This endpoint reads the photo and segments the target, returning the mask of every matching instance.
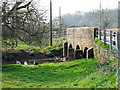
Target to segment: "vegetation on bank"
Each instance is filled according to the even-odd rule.
[[[110,61],[102,65],[99,64],[99,61],[97,61],[93,59],[83,59],[79,60],[76,60],[68,62],[50,63],[39,64],[38,66],[32,65],[24,66],[26,65],[14,65],[16,64],[3,65],[2,74],[3,79],[2,84],[3,88],[115,88],[116,86],[116,76],[115,78],[117,68],[115,66],[117,65],[116,60]]]
[[[59,44],[51,46],[46,46],[39,48],[41,47],[30,46],[24,43],[20,42],[19,42],[18,46],[11,49],[10,48],[8,49],[2,48],[2,59],[6,61],[7,62],[16,61],[14,60],[19,60],[23,59],[27,57],[28,58],[37,58],[35,57],[39,58],[37,57],[42,58],[43,56],[52,57],[56,57],[54,56],[62,57],[63,56],[62,52],[63,54],[63,48],[62,44]]]
[[[94,40],[96,44],[102,47],[107,50],[110,50],[110,45],[108,44],[104,45],[104,42],[100,41],[98,38],[94,38],[96,39]]]
[[[44,45],[43,44],[41,48],[41,45],[36,45],[38,46],[34,45],[29,45],[23,42],[19,41],[17,42],[17,46],[15,46],[11,48],[12,43],[9,39],[7,40],[2,40],[2,50],[9,49],[15,49],[19,50],[24,49],[34,49],[32,48],[37,49],[38,49],[42,48],[43,50],[43,47],[47,47],[46,48],[50,46],[46,45],[48,46]],[[52,42],[57,41],[66,40],[66,37],[63,37],[59,38],[55,38],[51,39],[54,41]],[[7,47],[4,43],[6,42],[8,44]],[[46,40],[46,42],[49,42],[49,40]],[[56,45],[53,45],[54,48]]]
[[[65,40],[66,40],[66,37],[63,37],[59,38],[53,38],[53,41]]]
[[[41,52],[43,53],[47,53],[45,54],[49,55],[53,57],[56,56],[62,57],[63,55],[62,56],[63,52],[63,48],[62,43],[60,44],[55,45],[51,46],[48,46],[41,48]]]

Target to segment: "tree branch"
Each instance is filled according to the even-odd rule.
[[[18,7],[21,3],[22,5],[22,2],[16,2],[16,3],[10,11],[9,10],[7,14],[8,16],[12,14],[16,7],[16,11],[17,10],[24,8],[25,8],[31,4],[32,0],[26,4],[22,6]]]
[[[18,10],[24,8],[25,8],[31,4],[32,0],[31,1],[24,5],[16,8]]]
[[[8,11],[7,15],[11,15],[13,10],[19,6],[22,2],[16,2],[16,3],[10,11]]]
[[[35,34],[30,34],[29,31],[26,30],[22,28],[20,29],[27,33],[31,36],[35,36],[39,33],[37,32],[39,31],[35,32]]]
[[[6,28],[7,26],[11,32],[12,31],[19,39],[20,40],[26,44],[29,45],[28,43],[27,43],[16,33],[6,24]]]

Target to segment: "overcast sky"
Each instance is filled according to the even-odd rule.
[[[62,14],[71,13],[75,13],[77,11],[82,11],[86,12],[90,11],[97,10],[99,9],[99,5],[101,1],[102,9],[107,9],[105,8],[109,9],[113,9],[118,7],[118,1],[120,1],[120,0],[52,0],[53,8],[53,17],[55,17],[59,15],[59,5],[61,8],[61,12]],[[50,0],[39,0],[39,2],[43,8],[49,11],[49,4]]]

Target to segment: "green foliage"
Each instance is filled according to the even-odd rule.
[[[118,64],[117,63],[116,60],[106,62],[103,66],[100,67],[99,62],[93,59],[82,59],[80,60],[76,60],[68,62],[56,63],[49,63],[39,64],[38,66],[30,65],[27,66],[23,65],[14,65],[16,64],[8,65],[3,65],[2,74],[3,79],[2,82],[3,88],[114,88],[116,87],[115,82],[116,84],[115,79],[116,69],[114,66]],[[103,69],[104,67],[104,71],[102,71]],[[112,70],[110,69],[108,68],[112,68]],[[113,70],[114,68],[115,70]]]
[[[23,42],[18,42],[18,47],[28,47],[30,45],[28,45]]]
[[[45,53],[51,56],[58,56],[62,57],[63,48],[62,44],[56,44],[58,45],[48,46],[42,48],[42,53]]]
[[[27,49],[25,48],[30,48],[31,46],[24,43],[25,42],[18,41],[17,44],[17,46],[14,46],[13,49],[25,49],[23,48]],[[2,45],[4,49],[5,44],[7,44],[7,48],[10,48],[12,44],[11,40],[7,39],[9,40],[2,40]],[[14,41],[14,43],[15,43],[15,42]]]
[[[35,49],[40,49],[40,47],[29,45],[28,45],[23,42],[20,42],[19,40],[18,45],[18,46],[13,49],[19,50],[23,50],[22,49],[26,50],[31,51]]]
[[[65,40],[66,40],[66,37],[63,37],[59,38],[53,38],[53,41]]]
[[[96,44],[102,47],[107,50],[111,49],[110,48],[110,45],[108,44],[104,45],[104,42],[100,41],[98,38],[94,38],[96,39],[94,40]]]

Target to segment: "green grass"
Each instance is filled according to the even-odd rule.
[[[98,38],[94,38],[96,39],[94,40],[96,44],[102,47],[107,50],[110,50],[110,45],[108,44],[104,45],[104,42],[100,41]]]
[[[113,71],[109,70],[109,67],[114,68],[114,65],[116,65],[116,60],[111,61],[107,62],[104,66],[100,67],[99,66],[99,62],[93,59],[82,59],[80,60],[76,60],[68,62],[56,63],[49,63],[39,64],[38,66],[30,65],[27,66],[23,65],[16,65],[12,64],[7,65],[3,65],[2,73],[3,79],[2,84],[4,89],[5,88],[110,88],[115,88],[115,79],[116,69]],[[102,69],[103,68],[106,70],[102,71]],[[89,75],[88,76],[86,72],[88,72]]]
[[[26,50],[39,49],[41,48],[39,47],[28,45],[23,42],[20,42],[19,40],[17,47],[15,45],[12,49],[15,50],[24,50],[22,49]],[[3,52],[5,48],[3,46],[2,48]],[[11,49],[9,46],[8,45],[7,49]]]
[[[53,41],[65,40],[66,40],[66,37],[63,37],[59,38],[53,38]]]
[[[15,45],[12,49],[15,50],[26,50],[31,51],[37,49],[41,50],[39,49],[47,50],[47,48],[50,52],[50,50],[54,50],[55,48],[59,49],[62,48],[62,44],[59,44],[51,46],[43,46],[41,47],[37,46],[27,45],[26,43],[19,41],[17,44],[17,48]],[[63,37],[59,38],[53,38],[53,41],[65,40],[66,38],[67,37]],[[8,42],[6,43],[12,44],[10,40],[3,40],[3,42]],[[2,51],[6,50],[5,45],[5,43],[3,43]],[[11,46],[7,45],[7,49],[11,50],[10,49],[12,48],[9,47]]]
[[[62,44],[59,44],[51,46],[46,46],[41,48],[42,52],[41,50],[42,53],[46,53],[46,54],[51,56],[55,56],[60,55],[58,56],[62,57],[63,48]]]

